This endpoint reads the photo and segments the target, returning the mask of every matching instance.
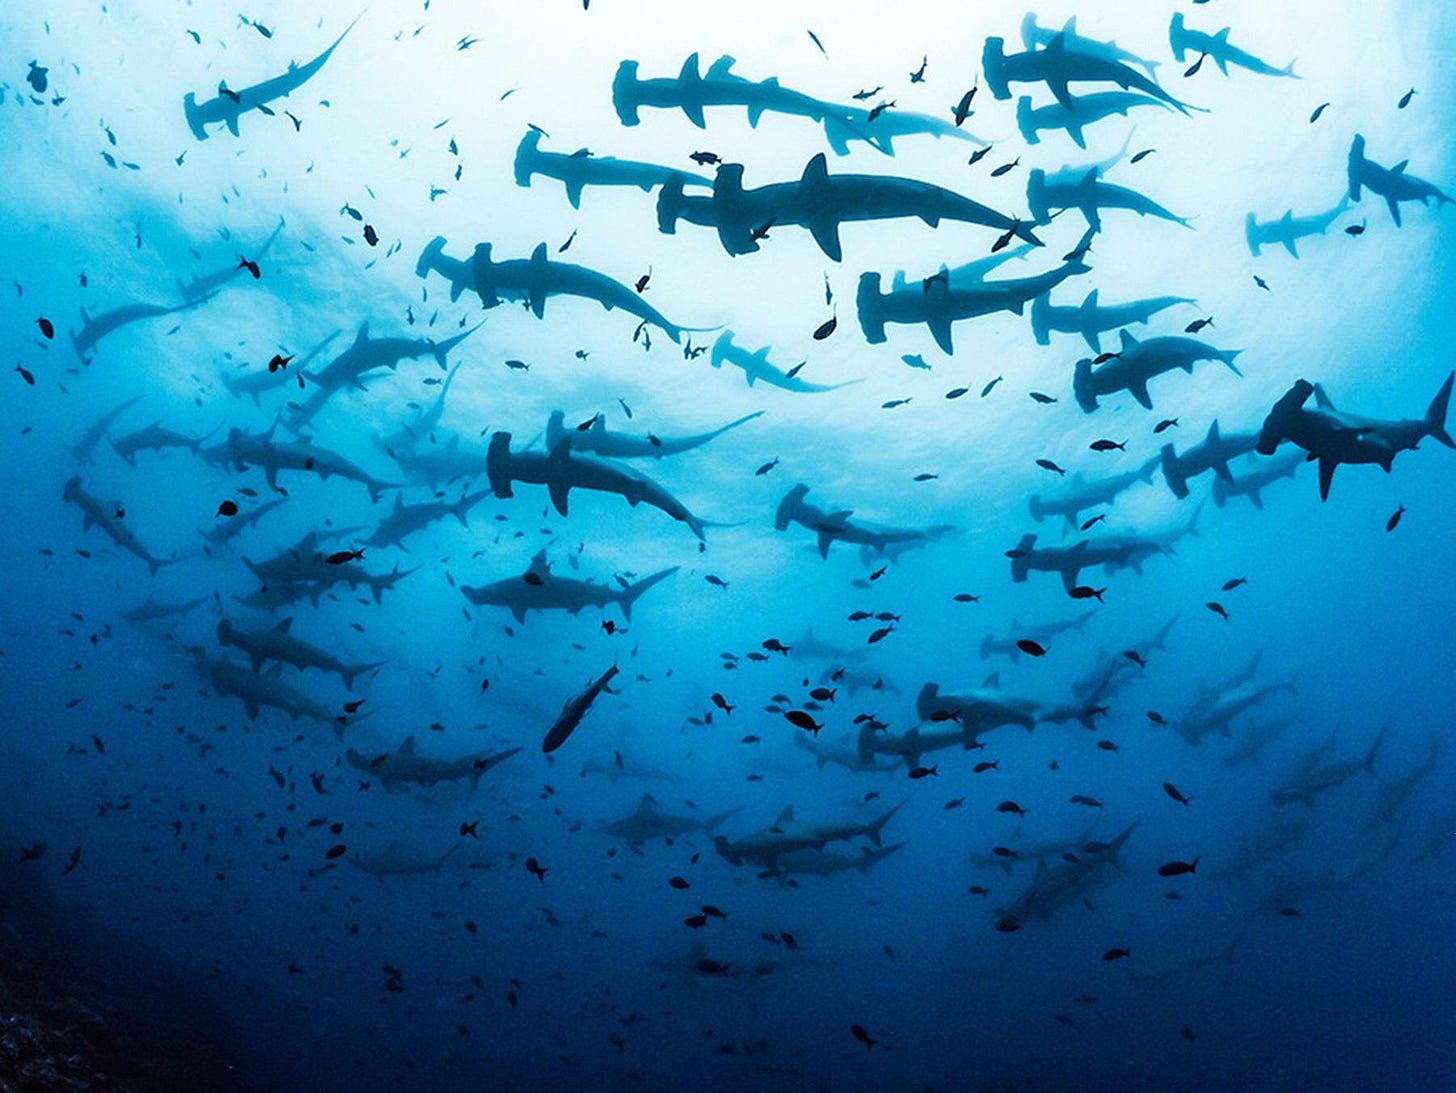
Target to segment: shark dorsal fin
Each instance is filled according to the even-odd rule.
[[[1123,352],[1125,352],[1130,348],[1138,345],[1138,339],[1134,336],[1125,328],[1118,331]]]
[[[1099,298],[1099,290],[1095,288],[1088,293],[1081,306],[1082,310],[1089,313],[1096,312]]]
[[[287,617],[280,621],[274,628],[275,632],[290,633],[293,621],[293,617]]]
[[[1215,419],[1210,426],[1205,441],[1206,444],[1216,444],[1220,438],[1218,421]]]
[[[706,76],[711,79],[720,79],[728,77],[735,60],[732,56],[725,54],[716,60],[710,67]]]
[[[650,793],[644,792],[641,796],[637,810],[638,814],[644,814],[650,812],[656,804],[655,800]]]
[[[825,155],[821,152],[812,157],[806,165],[801,177],[801,182],[817,182],[827,178],[827,163]]]
[[[1096,182],[1100,173],[1100,169],[1096,166],[1092,166],[1086,173],[1081,180],[1083,184],[1089,185]]]
[[[532,558],[526,571],[529,575],[533,573],[541,576],[550,575],[551,564],[546,555],[546,551],[543,547]]]
[[[1000,689],[999,671],[993,671],[987,675],[983,682],[982,687],[990,689]]]
[[[794,822],[794,811],[792,805],[786,805],[778,816],[775,822],[775,827]]]
[[[594,417],[591,426],[590,431],[594,433],[605,434],[606,430],[606,423],[605,414],[599,413]]]
[[[363,344],[369,340],[369,328],[370,324],[367,320],[362,322],[357,333],[355,343],[356,346]]]
[[[1409,159],[1401,161],[1390,168],[1390,173],[1393,175],[1401,175],[1408,165]]]
[[[679,74],[679,79],[684,82],[701,81],[698,52],[694,52],[685,59]]]
[[[1213,41],[1218,44],[1227,45],[1229,33],[1231,28],[1225,27],[1213,35]]]
[[[398,751],[401,754],[414,754],[416,750],[416,744],[414,735],[410,734],[399,746]]]

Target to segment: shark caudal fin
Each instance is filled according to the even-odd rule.
[[[678,571],[679,566],[674,566],[650,575],[631,584],[622,591],[620,602],[622,611],[625,618],[630,621],[632,608],[636,600],[649,589]]]
[[[866,340],[871,344],[880,344],[886,341],[884,316],[882,312],[881,277],[878,272],[869,271],[861,274],[856,295],[856,306],[859,323]]]
[[[1456,447],[1446,428],[1447,412],[1456,372],[1449,374],[1427,409],[1424,419],[1425,435],[1429,435],[1447,447]]]
[[[380,662],[364,663],[353,665],[346,665],[340,670],[340,674],[344,681],[347,689],[353,691],[353,682],[356,676],[386,666],[390,661],[378,661]]]
[[[448,367],[448,355],[450,351],[478,330],[483,325],[483,321],[453,337],[440,342],[432,342],[430,351],[442,371],[446,371]]]
[[[882,827],[911,799],[907,796],[880,816],[867,827],[866,835],[873,844],[877,847],[882,845],[881,836]]]

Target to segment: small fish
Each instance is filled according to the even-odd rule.
[[[990,145],[978,150],[971,155],[967,162],[968,165],[975,165],[982,159],[989,154],[993,146]]]
[[[517,359],[505,360],[505,364],[508,368],[514,370],[529,371],[530,365],[523,361]]]
[[[719,155],[710,151],[695,151],[688,156],[692,161],[701,166],[720,164],[723,162]]]
[[[1327,108],[1331,105],[1330,102],[1325,102],[1315,108],[1315,109],[1310,115],[1308,120],[1311,125],[1316,122]]]
[[[824,275],[825,306],[831,306],[833,303],[833,294],[827,272]]]
[[[296,132],[300,132],[302,123],[301,119],[294,115],[289,111],[284,110],[285,116],[288,117],[294,126]]]
[[[1154,725],[1161,727],[1167,727],[1168,723],[1164,717],[1156,711],[1147,711],[1146,716],[1149,721]]]
[[[368,245],[372,247],[377,245],[379,238],[372,224],[365,224],[363,231],[363,237]]]
[[[229,517],[237,515],[239,510],[236,503],[229,499],[221,502],[215,515]]]
[[[870,574],[869,579],[871,581],[878,581],[887,571],[888,565],[881,567]],[[889,621],[880,616],[876,616],[883,621]]]
[[[1098,355],[1092,362],[1095,366],[1120,357],[1122,353],[1116,352],[1105,352]]]
[[[1412,88],[1403,95],[1398,102],[1397,108],[1401,110],[1405,109],[1409,104],[1416,93],[1416,89]]]
[[[983,761],[976,764],[973,769],[973,773],[977,774],[992,770],[999,770],[999,760],[994,761]]]
[[[37,861],[45,854],[47,847],[46,843],[38,842],[28,847],[22,848],[19,860],[21,864]]]
[[[1115,961],[1121,959],[1125,959],[1130,957],[1130,948],[1113,948],[1105,951],[1102,957],[1103,961]]]
[[[29,386],[35,386],[35,379],[33,373],[21,365],[17,364],[14,369]]]
[[[851,1024],[850,1029],[851,1033],[855,1040],[865,1045],[867,1049],[871,1049],[878,1041],[870,1037],[864,1028],[858,1024]]]
[[[869,111],[866,117],[866,122],[872,122],[888,109],[897,105],[897,101],[892,100],[888,101],[883,101],[879,103]]]
[[[578,234],[578,229],[574,229],[566,240],[557,248],[557,253],[563,253],[571,246]]]
[[[540,883],[544,884],[544,878],[549,869],[541,865],[536,858],[534,856],[526,858],[525,867],[529,873],[537,878]]]
[[[1031,639],[1019,639],[1016,643],[1017,648],[1028,655],[1034,657],[1039,657],[1044,656],[1047,651],[1045,647],[1039,643]]]
[[[1281,907],[1278,913],[1282,916],[1288,918],[1300,917],[1301,912],[1297,909],[1289,906]]]
[[[893,409],[907,404],[911,402],[911,398],[889,400],[881,405],[881,409]]]
[[[1126,442],[1114,442],[1108,439],[1101,439],[1092,442],[1089,446],[1092,451],[1105,452],[1116,450],[1126,452]]]
[[[912,479],[916,482],[923,482],[937,479],[941,476],[937,473],[930,473],[926,472],[924,473],[918,474]]]
[[[817,701],[824,702],[824,701],[833,702],[838,690],[824,687],[817,687],[810,691],[810,696]]]
[[[1101,802],[1095,798],[1086,795],[1078,794],[1070,797],[1068,802],[1070,803],[1097,808],[1102,808],[1103,806]]]
[[[1402,503],[1393,514],[1388,519],[1386,523],[1386,532],[1392,532],[1399,524],[1403,515],[1407,510]]]
[[[813,340],[820,341],[824,340],[834,333],[837,327],[837,317],[832,317],[822,324],[814,331],[812,336]]]
[[[634,284],[635,290],[639,295],[643,293],[648,286],[651,276],[651,269],[649,268],[648,272],[639,277]]]
[[[765,475],[775,468],[780,462],[779,456],[774,459],[761,465],[755,472],[755,476],[760,476]]]
[[[1022,925],[1022,919],[1014,913],[1007,913],[998,918],[994,928],[999,932],[1006,933],[1013,933],[1020,929]]]
[[[1122,652],[1123,657],[1140,667],[1146,668],[1147,664],[1145,658],[1136,649],[1130,649]]]
[[[1225,621],[1229,621],[1229,614],[1221,604],[1216,601],[1210,601],[1205,604],[1207,609],[1223,618]]]
[[[1019,165],[1019,156],[1011,162],[1000,165],[991,171],[990,177],[995,178],[1003,176]]]
[[[721,693],[715,692],[710,696],[713,704],[725,713],[730,715],[735,707],[729,704]]]
[[[1004,377],[998,376],[986,384],[981,391],[980,397],[984,398],[1001,382]]]
[[[1057,397],[1050,396],[1038,391],[1032,391],[1028,393],[1030,398],[1039,403],[1044,405],[1054,403],[1058,401]]]
[[[1194,858],[1192,862],[1171,861],[1159,867],[1157,871],[1159,876],[1169,877],[1187,874],[1195,874],[1199,858]]]
[[[1266,281],[1257,275],[1253,275],[1253,279],[1256,286],[1268,292],[1272,292],[1272,290]]]
[[[48,68],[40,66],[33,59],[29,64],[29,70],[26,77],[27,81],[37,94],[44,94],[48,87]]]
[[[928,62],[928,58],[923,55],[921,64],[918,69],[909,74],[910,83],[919,83],[924,82],[925,74]]]
[[[790,710],[783,715],[785,719],[798,728],[811,732],[816,736],[823,727],[821,723],[815,721],[809,713],[801,710]]]
[[[996,253],[1007,247],[1015,236],[1020,227],[1019,220],[1014,219],[1011,227],[1005,232],[998,237],[991,247],[991,253]]]
[[[889,626],[877,629],[868,637],[867,644],[873,644],[877,643],[894,631],[895,627]]]
[[[1163,419],[1154,427],[1153,432],[1155,435],[1160,433],[1171,427],[1177,427],[1180,421],[1176,418],[1172,419]]]
[[[1231,591],[1247,583],[1247,578],[1243,577],[1228,579],[1221,587],[1224,592]]]
[[[1120,750],[1117,744],[1110,740],[1105,739],[1097,741],[1097,747],[1102,750],[1113,752],[1117,752]]]
[[[1204,51],[1193,64],[1189,68],[1185,70],[1183,74],[1185,78],[1191,77],[1199,71],[1208,54]]]
[[[974,113],[970,108],[973,100],[978,90],[978,83],[964,93],[953,110],[954,121],[957,128],[961,127],[966,119]]]
[[[346,550],[334,552],[327,556],[325,560],[327,564],[334,565],[344,564],[350,561],[357,560],[363,560],[364,556],[363,548],[356,550]]]
[[[815,33],[811,30],[806,30],[808,36],[821,53],[827,58],[827,52],[822,43]]]
[[[926,363],[920,354],[907,354],[900,357],[903,363],[912,368],[930,371],[932,366]]]
[[[921,779],[930,776],[938,776],[938,765],[929,767],[920,766],[912,769],[908,772],[908,777],[912,779]]]
[[[1191,1043],[1196,1041],[1197,1037],[1195,1032],[1190,1028],[1185,1026],[1179,1031],[1182,1038]]]
[[[727,581],[713,574],[705,574],[705,581],[726,591],[729,586]]]
[[[257,262],[250,260],[244,256],[240,256],[240,260],[237,268],[247,270],[255,280],[259,280],[262,276]]]
[[[969,388],[965,387],[957,387],[947,392],[944,397],[948,400],[954,400],[963,396],[968,392]]]
[[[1355,225],[1349,225],[1344,229],[1346,234],[1355,237],[1362,235],[1366,229],[1366,223],[1362,221],[1362,223]]]
[[[975,603],[980,601],[980,596],[967,593],[959,593],[953,596],[953,600],[958,603]]]
[[[40,317],[36,321],[38,327],[45,338],[49,340],[54,339],[54,327],[51,321],[44,317]]]
[[[786,378],[794,378],[808,362],[806,360],[798,363],[786,372]]]
[[[1082,523],[1079,527],[1079,532],[1085,532],[1098,523],[1106,520],[1106,514],[1099,514]]]
[[[943,806],[943,810],[948,811],[957,809],[963,806],[965,802],[965,797],[958,797],[950,800]]]
[[[879,85],[872,89],[862,89],[853,94],[852,97],[855,101],[866,101],[876,95],[884,89],[883,85]]]
[[[1161,785],[1165,793],[1173,800],[1186,806],[1190,804],[1190,799],[1185,796],[1176,786],[1169,782],[1165,782]]]
[[[1014,801],[1007,800],[1002,802],[996,806],[996,812],[1001,813],[1014,814],[1020,817],[1026,816],[1026,811]]]
[[[1042,458],[1035,461],[1037,466],[1057,474],[1059,476],[1065,476],[1065,470],[1057,465],[1054,461]]]
[[[1190,334],[1197,334],[1206,327],[1212,327],[1214,323],[1213,317],[1203,319],[1197,319],[1189,323],[1185,328],[1184,332]]]
[[[684,918],[683,924],[693,929],[699,929],[707,926],[707,916],[701,913]]]
[[[1153,147],[1136,153],[1129,161],[1130,164],[1136,164],[1140,162],[1156,151]]]
[[[75,870],[79,863],[82,852],[81,847],[78,846],[73,849],[68,858],[66,866],[63,869],[63,875],[68,875]]]

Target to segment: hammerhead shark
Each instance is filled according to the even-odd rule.
[[[1297,690],[1293,683],[1257,684],[1250,679],[1234,685],[1202,689],[1191,710],[1173,721],[1174,730],[1189,744],[1198,746],[1203,737],[1215,733],[1228,737],[1232,736],[1231,723],[1241,715],[1257,706],[1273,695]]]
[[[121,414],[132,405],[142,400],[143,395],[135,395],[123,401],[103,415],[87,427],[78,441],[69,446],[68,450],[74,462],[84,464],[90,462],[92,454],[100,440],[109,437],[110,427]]]
[[[825,156],[821,152],[810,159],[798,181],[770,184],[751,190],[743,188],[743,164],[726,163],[719,167],[710,197],[688,196],[679,181],[669,179],[659,192],[657,209],[659,228],[665,233],[674,233],[679,219],[716,229],[726,252],[735,256],[758,251],[757,230],[764,225],[805,227],[822,250],[833,262],[843,259],[838,227],[844,222],[917,217],[934,228],[942,220],[956,220],[1010,231],[1032,245],[1041,243],[1023,222],[942,187],[910,179],[862,174],[829,175]]]
[[[83,306],[80,310],[82,329],[70,331],[70,338],[78,359],[88,365],[97,344],[101,339],[123,326],[147,319],[190,310],[206,302],[217,294],[214,292],[170,306],[139,303],[121,306],[92,317]]]
[[[1430,182],[1406,173],[1405,169],[1409,161],[1404,159],[1393,167],[1385,168],[1365,157],[1366,142],[1364,136],[1356,133],[1349,152],[1347,170],[1350,200],[1360,201],[1364,187],[1386,200],[1393,221],[1397,227],[1401,226],[1400,202],[1420,201],[1425,206],[1433,198],[1439,206],[1454,200]]]
[[[146,563],[151,574],[155,575],[161,567],[174,564],[183,559],[177,558],[158,560],[142,544],[123,517],[123,510],[119,502],[103,503],[83,488],[81,476],[77,475],[67,481],[63,490],[64,500],[75,504],[83,513],[83,532],[94,525],[99,527],[119,546],[132,553]]]
[[[1348,209],[1349,198],[1345,195],[1335,207],[1323,213],[1309,216],[1296,217],[1290,209],[1279,219],[1263,223],[1259,222],[1255,214],[1251,212],[1246,215],[1245,228],[1246,241],[1253,256],[1259,257],[1263,246],[1281,245],[1296,259],[1300,258],[1296,244],[1299,239],[1322,234]]]
[[[242,114],[254,110],[270,115],[275,112],[266,104],[276,99],[290,95],[320,71],[333,52],[362,16],[362,11],[328,48],[303,66],[291,62],[285,73],[237,91],[229,90],[225,83],[220,83],[217,97],[202,103],[197,102],[194,93],[188,92],[184,98],[184,110],[189,128],[198,140],[207,140],[207,125],[225,124],[234,137],[239,135],[238,120]]]
[[[753,352],[734,344],[732,330],[724,330],[715,341],[711,349],[710,360],[712,367],[720,369],[725,362],[740,368],[744,372],[749,388],[761,379],[765,384],[796,393],[817,393],[830,391],[862,382],[860,378],[836,384],[816,384],[786,373],[769,363],[768,358],[771,347],[765,346]]]
[[[441,480],[448,482],[458,479],[472,479],[484,472],[486,453],[483,449],[462,446],[460,435],[452,432],[439,444],[432,435],[428,443],[392,446],[388,450],[396,464],[413,483],[427,485],[433,490]]]
[[[626,465],[612,461],[573,453],[569,440],[560,441],[549,453],[531,451],[511,452],[511,433],[499,431],[491,435],[486,462],[486,472],[495,496],[501,498],[513,497],[512,483],[517,481],[547,486],[554,507],[563,516],[568,515],[568,497],[572,488],[620,494],[633,507],[642,502],[659,509],[688,526],[701,542],[705,524],[659,484]]]
[[[525,623],[527,611],[564,610],[574,615],[586,607],[605,607],[612,603],[618,605],[625,619],[630,620],[633,605],[645,592],[678,571],[678,566],[669,567],[635,581],[620,580],[618,587],[595,581],[585,581],[553,574],[544,548],[533,557],[528,569],[521,575],[480,586],[460,585],[461,593],[473,604],[508,608],[519,623]]]
[[[1262,490],[1272,483],[1284,478],[1292,478],[1299,468],[1308,461],[1305,453],[1296,450],[1280,453],[1268,458],[1259,458],[1250,469],[1247,464],[1242,469],[1248,472],[1237,475],[1230,483],[1220,478],[1215,479],[1211,493],[1215,506],[1221,508],[1225,506],[1230,497],[1247,496],[1256,509],[1263,510]]]
[[[1028,302],[1046,294],[1069,277],[1089,272],[1091,267],[1079,259],[1066,262],[1055,269],[1030,277],[980,281],[975,284],[955,284],[948,275],[927,278],[923,283],[881,293],[881,274],[872,271],[861,274],[856,297],[857,314],[862,331],[870,345],[886,341],[884,326],[888,323],[926,323],[939,348],[948,354],[953,354],[952,326],[954,322],[1006,311],[1022,314]]]
[[[333,474],[363,484],[376,502],[382,490],[400,488],[399,484],[380,481],[346,458],[307,441],[284,442],[274,439],[277,422],[262,434],[248,433],[237,427],[230,428],[225,445],[227,460],[236,470],[245,470],[252,466],[263,467],[269,486],[275,488],[278,472],[285,470],[308,470],[326,480]]]
[[[981,688],[959,693],[942,693],[935,681],[924,684],[916,699],[916,714],[922,722],[952,718],[970,738],[1002,726],[1016,725],[1030,732],[1035,728],[1038,714],[1043,704],[1035,700],[1009,695],[1000,689],[999,673],[993,672],[986,679]]]
[[[758,864],[772,874],[779,873],[778,857],[791,852],[808,849],[822,850],[828,843],[867,837],[874,846],[882,846],[881,833],[886,823],[907,802],[907,798],[871,821],[865,822],[836,822],[817,824],[806,824],[796,820],[792,805],[785,807],[771,826],[732,841],[721,835],[714,836],[714,844],[718,854],[737,867],[746,863]]]
[[[1029,571],[1035,570],[1059,573],[1068,592],[1077,587],[1081,570],[1102,564],[1108,572],[1128,566],[1141,573],[1141,564],[1148,558],[1169,552],[1168,544],[1155,538],[1133,535],[1103,536],[1081,540],[1068,547],[1037,547],[1035,534],[1026,534],[1007,555],[1011,561],[1012,580],[1016,583],[1026,582]]]
[[[403,540],[438,520],[453,515],[463,527],[468,527],[467,516],[471,508],[491,494],[485,490],[462,493],[456,501],[430,500],[405,505],[401,493],[395,493],[395,505],[368,538],[362,540],[362,545],[377,547],[392,546],[407,550]]]
[[[537,318],[543,318],[547,298],[554,295],[568,295],[597,301],[608,311],[618,308],[662,330],[676,343],[683,332],[709,329],[674,325],[648,304],[632,288],[586,267],[549,260],[545,243],[538,244],[529,259],[491,260],[491,243],[478,243],[471,258],[463,261],[442,254],[447,239],[438,235],[427,245],[417,263],[416,274],[423,279],[433,270],[450,280],[452,301],[468,288],[478,293],[485,308],[496,308],[505,299],[524,301]]]
[[[1056,911],[1086,898],[1087,894],[1103,883],[1106,866],[1111,865],[1120,869],[1120,852],[1140,822],[1135,820],[1109,843],[1089,842],[1082,846],[1066,860],[1061,860],[1049,865],[1046,858],[1038,858],[1034,877],[1009,908],[999,909],[997,913],[1021,921],[1028,919],[1048,920]]]
[[[427,407],[418,411],[412,419],[391,433],[376,436],[376,445],[388,454],[402,448],[413,448],[423,439],[432,435],[442,419],[446,401],[451,386],[462,365],[458,363],[447,372],[434,401]]]
[[[301,671],[311,667],[340,676],[351,691],[357,675],[385,666],[386,662],[348,664],[329,651],[293,635],[292,631],[293,617],[288,617],[268,629],[247,629],[225,618],[218,621],[216,632],[219,645],[237,647],[249,658],[255,672],[260,672],[263,662],[271,660],[290,664]]]
[[[997,100],[1011,99],[1010,83],[1045,82],[1063,107],[1072,108],[1072,98],[1068,85],[1074,82],[1112,83],[1126,90],[1137,90],[1160,100],[1186,114],[1186,105],[1164,91],[1157,82],[1111,57],[1073,48],[1064,32],[1053,36],[1043,48],[1009,55],[1004,52],[1005,40],[1000,37],[987,37],[983,51],[982,66],[987,86]]]
[[[295,381],[298,373],[323,351],[342,333],[342,329],[336,329],[305,354],[290,362],[290,368],[282,368],[271,372],[265,368],[251,368],[233,373],[223,373],[220,378],[225,389],[235,398],[250,397],[255,406],[261,405],[260,395],[271,390],[279,389]]]
[[[108,437],[109,443],[115,452],[130,465],[136,466],[136,455],[142,451],[159,451],[169,448],[186,448],[196,454],[200,446],[220,425],[210,432],[198,437],[189,436],[164,427],[160,420],[119,437]]]
[[[1286,777],[1284,781],[1271,792],[1271,798],[1276,807],[1301,801],[1312,809],[1316,796],[1337,787],[1360,773],[1374,774],[1374,763],[1387,731],[1382,727],[1364,755],[1359,758],[1328,763],[1321,763],[1323,748],[1314,751]]]
[[[1265,76],[1298,78],[1294,72],[1294,61],[1283,68],[1278,68],[1229,43],[1230,28],[1226,27],[1213,34],[1186,28],[1183,12],[1177,12],[1172,17],[1169,33],[1170,44],[1175,61],[1183,62],[1186,53],[1191,52],[1213,60],[1221,72],[1226,75],[1231,64]]]
[[[279,709],[293,719],[304,717],[332,728],[337,738],[342,739],[344,718],[336,716],[336,711],[281,681],[280,666],[276,665],[265,673],[259,674],[229,658],[204,657],[200,660],[213,689],[219,696],[234,697],[242,701],[249,717],[255,719],[263,706]],[[351,720],[357,721],[368,715],[361,714]]]
[[[955,530],[946,524],[923,529],[897,528],[851,521],[853,510],[846,509],[829,512],[805,501],[809,487],[801,483],[791,488],[777,506],[774,522],[775,530],[786,531],[790,523],[797,523],[816,534],[819,553],[825,559],[833,542],[840,541],[862,545],[882,553],[891,545],[900,542],[929,542]]]
[[[993,655],[1005,655],[1015,663],[1019,662],[1021,650],[1017,644],[1017,640],[1030,639],[1044,644],[1061,634],[1073,630],[1080,634],[1084,632],[1086,623],[1096,614],[1095,609],[1090,609],[1075,616],[1035,625],[1025,625],[1013,618],[1010,630],[1014,636],[1002,640],[988,634],[984,637],[979,648],[980,659],[984,660]]]
[[[520,746],[494,753],[480,752],[449,759],[422,756],[416,749],[415,737],[411,734],[393,751],[370,756],[350,747],[345,754],[345,761],[353,768],[377,778],[387,793],[400,785],[410,785],[428,788],[444,782],[468,780],[472,789],[477,788],[481,777],[492,769],[521,751]]]
[[[597,413],[588,429],[568,430],[564,424],[564,411],[554,409],[548,419],[545,442],[548,449],[554,449],[562,439],[569,441],[572,450],[610,458],[660,458],[681,453],[704,445],[726,432],[761,416],[765,411],[756,411],[709,432],[679,437],[661,437],[651,433],[641,437],[607,430],[605,414]]]
[[[1126,389],[1146,410],[1153,407],[1147,387],[1148,381],[1155,376],[1179,369],[1191,374],[1195,363],[1202,360],[1220,360],[1236,375],[1242,375],[1233,361],[1243,350],[1220,350],[1195,339],[1178,336],[1157,337],[1140,341],[1125,329],[1119,331],[1121,343],[1119,356],[1094,368],[1091,358],[1081,358],[1074,367],[1073,389],[1076,402],[1088,414],[1098,408],[1098,398]]]
[[[1308,453],[1310,461],[1318,460],[1321,499],[1326,501],[1335,468],[1342,463],[1376,463],[1389,474],[1394,457],[1402,450],[1414,450],[1427,435],[1448,447],[1456,447],[1445,426],[1455,373],[1450,373],[1430,403],[1424,417],[1415,419],[1383,420],[1337,411],[1320,387],[1300,378],[1276,403],[1263,423],[1256,450],[1262,455],[1271,455],[1286,438]],[[1316,408],[1309,409],[1304,406],[1312,394],[1316,399]]]
[[[445,862],[461,848],[459,843],[454,844],[442,854],[434,857],[405,852],[394,842],[384,851],[370,856],[354,850],[345,859],[354,867],[383,881],[390,876],[410,876],[441,872]]]
[[[1108,305],[1099,303],[1099,289],[1092,289],[1079,306],[1054,305],[1048,294],[1035,298],[1032,302],[1029,319],[1036,342],[1044,346],[1050,344],[1050,332],[1080,334],[1095,353],[1101,354],[1101,334],[1136,323],[1146,325],[1153,316],[1170,307],[1182,304],[1196,304],[1196,299],[1175,296],[1161,296]]]
[[[190,301],[215,294],[220,289],[244,273],[245,267],[242,263],[232,263],[209,274],[194,276],[188,283],[178,279],[177,286],[184,300]],[[284,221],[281,216],[278,224],[264,242],[257,247],[248,251],[255,263],[269,251],[284,227]]]
[[[559,715],[548,730],[543,740],[541,750],[548,754],[557,750],[574,731],[601,693],[618,693],[610,690],[609,684],[619,672],[618,665],[614,664],[602,674],[590,682],[582,692],[572,696],[566,700]]]
[[[542,135],[537,129],[529,129],[515,150],[514,173],[517,186],[529,187],[534,175],[558,179],[564,183],[569,202],[573,208],[579,208],[583,188],[587,186],[635,186],[646,192],[675,178],[678,185],[711,188],[713,182],[704,176],[658,164],[622,160],[609,156],[594,156],[586,147],[570,154],[541,151],[539,147]]]
[[[1188,480],[1211,470],[1228,484],[1235,481],[1227,461],[1253,451],[1259,438],[1259,433],[1252,432],[1224,435],[1220,433],[1217,419],[1212,422],[1204,440],[1181,454],[1176,453],[1172,443],[1163,444],[1159,457],[1165,480],[1176,498],[1183,499],[1189,495]]]
[[[671,813],[663,809],[651,794],[643,793],[636,809],[625,817],[599,825],[599,831],[635,845],[657,839],[668,841],[698,831],[703,831],[710,835],[724,822],[741,811],[741,806],[703,817]]]
[[[1066,49],[1073,52],[1094,56],[1110,63],[1135,65],[1144,69],[1151,78],[1158,63],[1140,56],[1117,46],[1116,42],[1108,42],[1080,36],[1077,31],[1075,15],[1069,18],[1061,30],[1038,25],[1036,13],[1028,12],[1023,18],[1020,29],[1023,45],[1028,50],[1044,47],[1060,36]]]
[[[1101,231],[1101,211],[1107,209],[1124,209],[1145,217],[1149,215],[1179,224],[1192,230],[1188,218],[1180,217],[1135,190],[1102,181],[1096,168],[1090,169],[1081,180],[1074,182],[1061,182],[1049,179],[1041,168],[1029,172],[1027,190],[1028,207],[1038,225],[1049,223],[1054,209],[1058,210],[1075,208],[1083,214],[1090,228]]]
[[[1031,96],[1019,96],[1016,111],[1017,125],[1024,139],[1031,145],[1039,144],[1041,132],[1055,129],[1064,130],[1079,148],[1086,148],[1085,129],[1099,121],[1114,115],[1127,116],[1132,109],[1142,107],[1172,108],[1164,101],[1141,93],[1121,91],[1104,91],[1070,97],[1069,105],[1057,102],[1034,108]]]

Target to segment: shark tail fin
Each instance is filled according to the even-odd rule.
[[[448,353],[479,329],[484,323],[479,323],[474,326],[453,337],[440,342],[432,342],[430,351],[442,371],[446,371],[448,367]]]
[[[352,665],[346,665],[340,672],[347,688],[352,691],[354,678],[360,674],[383,667],[389,663],[388,661],[371,662]]]
[[[885,824],[911,799],[906,797],[877,818],[869,827],[866,834],[870,841],[877,847],[882,846],[881,831]]]
[[[1447,412],[1456,372],[1449,374],[1427,409],[1424,420],[1426,434],[1448,447],[1456,447],[1456,443],[1449,434],[1446,427]]]
[[[624,617],[630,621],[632,608],[636,600],[650,588],[678,571],[679,566],[674,566],[650,575],[633,583],[623,590],[620,602]]]

